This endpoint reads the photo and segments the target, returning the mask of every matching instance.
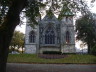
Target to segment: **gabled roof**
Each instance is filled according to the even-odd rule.
[[[43,19],[40,21],[50,21],[48,20],[52,21],[55,20],[53,21],[57,20],[56,16],[53,14],[51,9],[50,8],[47,12],[47,13]]]

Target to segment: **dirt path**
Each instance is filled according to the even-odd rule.
[[[89,65],[91,64],[87,65],[71,64],[26,64],[12,63],[8,63],[7,66],[7,72],[96,72],[96,65]]]

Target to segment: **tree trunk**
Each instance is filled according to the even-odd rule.
[[[2,25],[1,27],[0,25],[0,72],[6,72],[6,65],[8,54],[9,47],[13,34],[14,31],[16,26],[19,24],[20,20],[20,19],[19,15],[22,10],[25,6],[27,0],[14,0],[14,1],[9,9],[9,10],[3,24]]]
[[[91,46],[89,42],[88,44],[88,54],[90,54],[90,50]]]

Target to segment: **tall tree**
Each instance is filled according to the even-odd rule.
[[[93,45],[94,46],[96,43],[96,21],[94,17],[93,18],[94,14],[88,13],[90,14],[87,14],[78,19],[77,18],[76,24],[76,28],[77,38],[76,36],[77,39],[82,41],[86,43],[88,46],[88,53],[90,53],[90,47],[91,49]]]
[[[0,72],[6,72],[6,64],[8,55],[8,51],[9,47],[13,34],[15,27],[19,24],[20,20],[20,14],[22,11],[23,9],[23,11],[27,17],[32,26],[37,23],[36,20],[37,16],[40,15],[40,7],[45,5],[43,4],[39,1],[43,1],[41,0],[0,0],[0,43],[3,43],[1,44],[0,45]],[[75,12],[79,10],[80,11],[83,13],[84,12],[86,12],[87,8],[86,10],[86,6],[85,2],[82,1],[84,0],[47,0],[45,4],[48,6],[48,5],[51,6],[52,10],[56,13],[55,11],[59,11],[57,10],[64,8],[63,10],[63,12],[66,6],[70,9],[71,9],[71,11]],[[43,8],[44,9],[47,7]]]
[[[8,55],[8,51],[11,40],[16,26],[19,25],[20,19],[20,14],[23,9],[26,8],[26,11],[30,11],[29,15],[31,12],[32,20],[31,21],[35,22],[35,17],[38,15],[39,11],[38,13],[39,9],[40,3],[39,3],[35,0],[31,0],[33,1],[29,0],[31,1],[31,7],[27,0],[1,0],[0,5],[1,10],[4,5],[5,6],[9,9],[4,11],[6,12],[4,14],[6,15],[6,16],[2,18],[1,23],[3,24],[0,24],[0,43],[3,43],[1,44],[0,45],[0,72],[6,72],[6,64]],[[1,16],[3,16],[2,13]],[[29,9],[28,7],[29,5]],[[1,13],[3,11],[0,12]],[[5,11],[9,11],[7,12]],[[27,12],[26,14],[28,14]],[[9,5],[6,5],[7,4]]]
[[[9,47],[13,34],[15,27],[19,24],[20,20],[19,15],[21,11],[25,8],[26,4],[26,0],[15,0],[11,3],[13,4],[11,5],[5,18],[4,21],[0,27],[0,43],[3,43],[1,44],[0,45],[0,71],[2,72],[6,72],[6,64],[8,55],[8,51]]]

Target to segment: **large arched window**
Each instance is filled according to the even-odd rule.
[[[45,44],[55,44],[55,34],[53,29],[50,25],[47,30],[45,32]]]
[[[35,43],[35,32],[33,31],[32,30],[29,34],[29,42],[31,43]]]
[[[69,31],[66,31],[66,43],[70,43],[70,35]]]

